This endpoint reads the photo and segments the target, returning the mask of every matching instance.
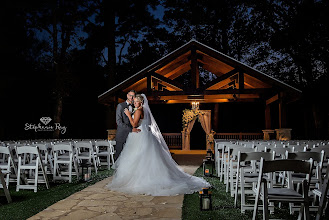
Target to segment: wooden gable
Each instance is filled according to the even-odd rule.
[[[148,97],[151,103],[188,103],[197,100],[200,102],[215,103],[237,101],[241,102],[268,101],[276,95],[280,93],[285,93],[287,101],[296,99],[300,95],[301,91],[269,76],[238,61],[192,39],[191,41],[154,63],[112,88],[102,94],[98,98],[100,103],[106,104],[115,101],[113,100],[123,101],[127,92],[132,89],[136,90],[139,93],[145,93]],[[200,67],[212,73],[215,79],[205,85],[200,85]],[[184,85],[178,80],[185,74],[189,74],[189,86]]]

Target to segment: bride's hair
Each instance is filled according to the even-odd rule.
[[[140,94],[138,94],[134,97],[137,99],[141,102],[142,105],[144,100],[144,99],[142,95]]]

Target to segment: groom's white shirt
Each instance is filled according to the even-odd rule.
[[[127,102],[129,112],[132,113],[133,111],[132,105],[126,100],[126,104]]]

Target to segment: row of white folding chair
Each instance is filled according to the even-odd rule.
[[[245,199],[246,197],[245,192],[248,192],[249,196],[255,196],[253,190],[247,190],[246,187],[253,189],[255,188],[255,183],[257,179],[256,163],[254,162],[247,172],[246,170],[246,166],[240,166],[247,161],[255,160],[253,161],[259,161],[261,157],[267,160],[274,160],[276,152],[274,150],[272,153],[260,152],[238,153],[237,174],[237,181],[235,187],[235,205],[237,205],[237,199],[238,195],[241,195],[241,212],[243,213],[247,210],[253,209],[253,205],[246,205]],[[297,152],[289,153],[286,150],[286,157],[291,160],[295,159],[302,160],[309,160],[314,158],[316,162],[315,167],[318,172],[318,165],[321,169],[321,165],[323,158],[323,153],[311,152]],[[291,189],[296,183],[301,184],[303,179],[305,179],[305,177],[294,176],[289,173],[284,177],[285,181],[279,184],[283,186],[286,181]],[[290,203],[289,207],[291,213],[300,210],[301,206]],[[273,185],[276,183],[275,176],[268,177],[267,180],[269,184]],[[309,182],[314,184],[319,182],[318,175],[312,176],[316,180]],[[270,211],[273,212],[275,207],[270,206]],[[313,211],[317,211],[317,207],[312,206]],[[297,189],[298,192],[298,186]],[[240,191],[237,190],[240,189]]]
[[[115,163],[114,162],[114,157],[115,151],[114,147],[116,143],[115,141],[102,140],[101,139],[97,140],[71,141],[63,144],[67,144],[71,143],[74,149],[74,154],[77,158],[80,163],[82,159],[87,159],[94,164],[94,168],[97,174],[97,167],[103,165],[101,164],[105,164],[109,167],[107,168],[110,169],[110,165]],[[102,162],[104,157],[106,158],[106,162]],[[102,147],[106,147],[106,150],[103,150]],[[64,143],[62,142],[57,142],[60,143]],[[91,143],[92,149],[90,146]]]
[[[234,190],[234,186],[236,179],[236,173],[237,159],[238,153],[239,151],[244,153],[245,152],[255,152],[256,150],[256,148],[246,147],[229,145],[227,149],[227,159],[224,160],[224,184],[226,178],[226,192],[228,192],[230,191],[232,197],[233,197],[235,192]]]
[[[239,151],[238,154],[236,173],[236,181],[234,189],[235,191],[234,195],[235,199],[234,202],[236,208],[237,206],[237,201],[240,194],[240,203],[241,213],[245,213],[245,210],[254,210],[254,204],[247,204],[246,202],[248,194],[249,199],[255,197],[255,191],[256,185],[259,175],[258,162],[263,158],[266,160],[274,160],[275,153],[263,152],[243,152]],[[271,211],[274,212],[274,207],[271,205]],[[268,180],[272,180],[272,177],[269,177]],[[248,162],[251,165],[247,165]]]
[[[6,183],[8,186],[9,182],[14,182],[17,184],[17,169],[19,161],[18,162],[18,157],[17,148],[19,148],[24,146],[28,146],[30,145],[25,145],[21,143],[17,143],[13,144],[8,144],[8,146],[0,148],[2,149],[0,154],[4,155],[2,156],[1,166],[3,169],[6,165],[8,173],[6,175]],[[24,154],[22,161],[24,163],[31,158],[32,161],[34,153],[29,154],[31,155]],[[21,181],[27,184],[27,181],[24,172],[21,176]],[[32,169],[30,169],[30,175],[32,175]],[[38,152],[44,152],[42,147],[42,150]]]
[[[229,149],[228,151],[229,147],[231,150],[235,148],[257,148],[252,151],[258,151],[262,152],[270,150],[271,149],[266,149],[270,147],[269,145],[261,145],[252,143],[248,144],[244,143],[239,143],[244,145],[243,146],[230,143],[216,142],[216,149],[215,156],[216,160],[217,176],[220,177],[220,181],[223,181],[223,176],[224,178],[224,183],[226,184],[228,179],[227,176],[228,178],[229,161],[232,156],[233,155],[229,155]]]
[[[216,140],[215,138],[215,164],[217,176],[220,177],[220,181],[224,180],[222,179],[224,174],[224,159],[228,158],[226,156],[225,149],[227,145],[235,144],[229,141]]]
[[[311,157],[315,163],[315,169],[314,176],[313,176],[311,184],[312,184],[316,187],[317,187],[322,184],[321,175],[322,166],[324,159],[324,152],[319,153],[313,152],[293,152],[293,148],[271,148],[271,153],[274,153],[273,157],[275,158],[273,159],[290,159],[309,160]],[[279,181],[283,185],[285,181],[287,181],[286,173],[278,172],[279,173],[274,173],[274,175],[272,181],[275,185],[278,177]],[[297,183],[301,183],[301,178],[297,176],[292,176],[292,180],[291,178],[293,184]],[[291,213],[299,209],[299,206],[293,206],[293,204],[290,204],[290,209]],[[243,208],[244,207],[242,204],[242,209],[241,211],[247,210]]]
[[[260,164],[260,171],[257,183],[256,196],[255,200],[253,216],[253,220],[255,220],[257,215],[258,208],[258,201],[259,199],[263,201],[263,219],[269,219],[269,215],[268,210],[269,210],[268,203],[279,202],[297,203],[301,203],[299,214],[299,220],[304,215],[305,220],[310,218],[309,209],[309,199],[308,195],[309,189],[309,183],[312,175],[311,174],[313,165],[313,161],[311,158],[309,161],[295,160],[286,160],[288,159],[267,161],[262,158]],[[274,172],[285,172],[289,173],[294,172],[305,174],[306,177],[303,182],[303,191],[301,194],[294,189],[292,184],[286,186],[281,188],[272,188],[270,183],[268,183],[267,178],[264,178],[264,174],[268,173],[270,174]]]
[[[229,187],[231,190],[231,196],[235,196],[235,194],[234,189],[236,192],[236,188],[233,187],[236,182],[235,183],[236,180],[235,175],[236,171],[234,171],[235,165],[235,161],[234,161],[236,154],[237,151],[239,150],[245,152],[255,151],[258,149],[256,148],[255,148],[252,150],[241,147],[234,145],[232,147],[231,145],[231,150],[228,150],[228,157],[230,160],[229,164],[230,164],[228,171],[226,171],[224,169],[224,173],[226,172],[226,176],[229,177],[224,179],[229,179],[229,180],[226,184],[226,190],[228,191]],[[280,147],[282,148],[271,148],[272,153],[273,152],[276,150],[277,151],[276,153],[277,157],[283,158],[286,151],[287,152],[291,152],[294,150],[290,148],[284,148]],[[314,179],[314,184],[315,182],[316,181],[320,181],[318,180],[318,176],[317,174],[316,179]],[[319,165],[321,165],[322,162],[317,159]],[[317,169],[321,169],[317,166],[316,165]],[[274,178],[274,183],[276,179],[277,178]],[[220,144],[217,145],[220,146]],[[235,148],[235,152],[234,150]]]

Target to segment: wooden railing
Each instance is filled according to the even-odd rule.
[[[216,133],[214,137],[216,139],[222,139],[227,140],[231,139],[242,140],[250,140],[263,139],[263,133],[244,133],[240,132],[242,133]],[[163,137],[167,144],[170,149],[181,149],[182,147],[182,134],[180,133],[162,133]]]
[[[227,140],[231,139],[246,140],[250,140],[263,139],[263,133],[244,133],[240,132],[242,133],[216,133],[214,137],[216,139],[223,139]]]
[[[180,133],[162,133],[163,137],[167,144],[170,149],[181,149],[182,147],[182,134]]]

